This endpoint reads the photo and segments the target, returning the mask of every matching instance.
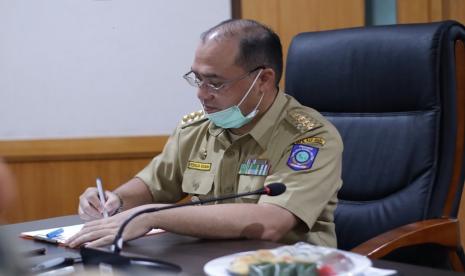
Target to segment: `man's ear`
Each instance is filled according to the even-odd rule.
[[[260,78],[260,88],[265,89],[273,89],[275,86],[275,79],[276,75],[273,69],[269,68],[266,68],[262,70],[259,80]]]

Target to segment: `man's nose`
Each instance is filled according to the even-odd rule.
[[[212,98],[213,98],[213,96],[211,92],[210,94],[208,87],[205,85],[200,85],[197,89],[197,96],[199,100],[203,101],[208,100]]]

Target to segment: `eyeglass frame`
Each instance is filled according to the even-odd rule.
[[[191,70],[185,74],[184,73],[183,77],[188,83],[190,85],[197,88],[201,88],[204,84],[210,92],[211,91],[215,93],[219,93],[221,89],[222,89],[227,85],[234,83],[243,79],[250,75],[252,73],[256,71],[261,69],[265,69],[266,67],[262,65],[255,68],[255,69],[251,70],[236,78],[222,82],[219,86],[215,86],[214,84],[209,83],[205,83],[205,80],[200,80],[197,76],[195,72]],[[190,78],[189,75],[190,75],[193,74],[195,78],[195,79]]]

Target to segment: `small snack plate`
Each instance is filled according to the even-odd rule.
[[[353,264],[348,270],[338,273],[338,275],[356,275],[363,272],[372,265],[371,261],[366,257],[355,253],[324,247],[311,245],[303,242],[299,242],[294,245],[287,246],[283,246],[270,250],[273,254],[278,255],[286,254],[287,255],[300,255],[304,254],[316,255],[327,256],[332,253],[339,253],[346,257]],[[233,275],[227,271],[230,265],[238,256],[250,254],[253,254],[257,251],[249,251],[232,254],[214,259],[205,264],[204,271],[207,275],[214,276],[230,276]]]

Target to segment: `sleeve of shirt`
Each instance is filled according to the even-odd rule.
[[[282,207],[288,210],[303,221],[310,230],[318,220],[324,223],[333,223],[333,212],[335,208],[337,200],[337,192],[340,188],[342,184],[341,175],[342,141],[338,133],[325,131],[316,135],[309,134],[309,136],[317,136],[325,140],[324,145],[301,145],[309,152],[313,152],[317,151],[312,164],[308,167],[309,163],[302,162],[309,157],[305,153],[299,157],[296,156],[299,151],[299,145],[293,144],[289,145],[271,174],[265,179],[265,185],[276,182],[280,182],[285,184],[287,188],[285,193],[277,197],[264,196],[260,196],[259,203],[271,203]],[[300,160],[302,164],[297,163]],[[295,165],[301,165],[300,168]]]
[[[179,139],[180,127],[177,127],[173,134],[169,138],[162,152],[151,160],[151,162],[141,171],[135,176],[141,179],[146,184],[150,190],[155,203],[171,203],[180,200],[184,195],[180,184],[182,181],[182,175],[179,163]]]

